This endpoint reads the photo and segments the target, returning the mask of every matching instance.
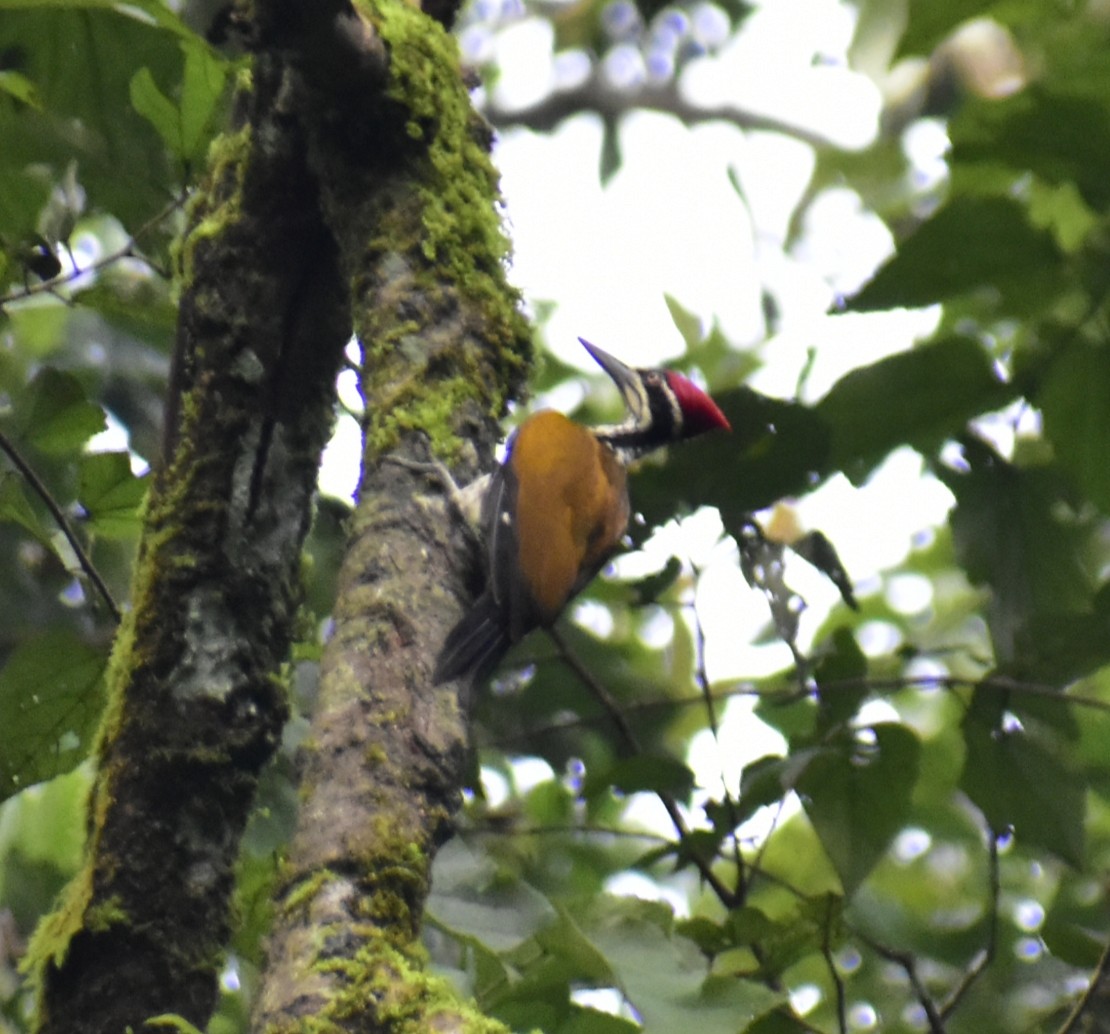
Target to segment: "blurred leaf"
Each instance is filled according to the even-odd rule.
[[[109,452],[83,456],[80,465],[78,500],[86,512],[88,529],[99,535],[114,538],[134,536],[137,532],[141,505],[145,495],[146,482],[131,472],[130,458],[127,453]]]
[[[706,811],[720,835],[727,835],[731,833],[735,825],[746,820],[760,808],[777,803],[793,787],[787,784],[793,777],[796,762],[790,758],[774,755],[767,755],[751,762],[744,767],[740,783],[741,794],[734,808],[728,808],[720,804],[706,805]]]
[[[973,416],[1002,406],[1016,391],[1000,383],[982,346],[968,337],[944,337],[844,374],[815,408],[830,430],[831,466],[844,471],[855,483],[860,485],[889,452],[905,443],[927,454],[937,450],[946,438],[960,431]]]
[[[1110,130],[1105,103],[1093,98],[1053,93],[1049,88],[1035,82],[1007,98],[972,98],[950,123],[953,162],[1004,164],[1022,174],[1032,173],[1051,184],[1073,184],[1090,206],[1102,210],[1110,200],[1110,186],[1101,171],[1110,166]]]
[[[132,107],[149,122],[154,126],[168,148],[180,157],[183,151],[183,137],[180,111],[168,97],[160,91],[149,68],[143,67],[131,79],[129,93]]]
[[[737,943],[744,943],[746,939],[759,947],[761,955],[760,971],[764,976],[777,977],[811,952],[820,951],[825,944],[834,949],[842,939],[841,920],[844,900],[835,894],[822,894],[801,900],[787,914],[772,921],[754,909],[746,908],[730,916],[730,924],[737,938]]]
[[[10,69],[0,69],[0,92],[5,93],[19,101],[36,108],[41,108],[42,104],[34,83],[18,72]]]
[[[844,603],[854,611],[860,610],[851,579],[840,558],[835,546],[821,530],[811,530],[788,544],[791,550],[823,574],[835,585]]]
[[[796,784],[808,817],[840,878],[846,896],[851,896],[881,857],[896,833],[907,823],[912,793],[917,780],[920,745],[912,730],[895,723],[882,723],[869,727],[875,738],[874,744],[863,743],[851,732],[814,754]]]
[[[82,448],[89,438],[103,430],[106,425],[103,410],[89,401],[80,383],[73,375],[51,368],[45,368],[37,374],[24,395],[17,399],[13,411],[13,424],[19,437],[46,454],[57,455],[76,452]]]
[[[679,558],[671,555],[660,570],[630,583],[628,587],[634,594],[636,606],[644,606],[658,601],[661,596],[668,592],[678,579],[682,572],[682,563]]]
[[[189,161],[203,159],[209,142],[214,133],[216,116],[225,91],[229,69],[227,61],[199,38],[183,40],[185,62],[181,102],[182,156]]]
[[[822,734],[852,720],[869,691],[863,681],[867,673],[867,660],[859,646],[851,629],[839,626],[831,636],[831,650],[823,643],[824,651],[814,673],[818,688],[819,710],[818,733]]]
[[[732,425],[732,433],[713,433],[669,450],[664,465],[647,463],[633,475],[631,491],[634,508],[645,517],[645,530],[632,529],[638,536],[680,513],[704,505],[717,506],[728,528],[741,523],[751,512],[766,507],[784,496],[802,494],[815,487],[828,470],[829,440],[826,424],[811,410],[802,405],[770,398],[744,387],[718,393],[715,399]]]
[[[1087,533],[1083,520],[1069,516],[1068,496],[1057,471],[1047,467],[1019,468],[1005,461],[986,443],[970,436],[962,441],[968,468],[964,473],[941,467],[937,474],[957,498],[949,518],[958,557],[971,582],[991,588],[987,611],[997,661],[1021,669],[1027,659],[1019,653],[1019,639],[1023,628],[1035,614],[1083,613],[1091,607],[1091,578],[1084,562],[1083,551]]]
[[[606,790],[610,787],[627,794],[641,792],[668,793],[683,800],[694,787],[694,775],[688,766],[670,757],[639,754],[617,761],[606,770],[598,772],[591,770],[582,791],[584,797],[591,797]]]
[[[899,55],[914,54],[928,56],[937,45],[964,22],[983,13],[996,5],[997,0],[908,0],[908,22],[899,47]]]
[[[811,1034],[813,1028],[808,1024],[797,1018],[784,1007],[766,1015],[745,1029],[745,1034]]]
[[[605,120],[599,162],[599,179],[602,186],[606,185],[619,170],[623,161],[619,124],[617,120],[611,118]]]
[[[1050,365],[1036,400],[1042,408],[1046,435],[1052,440],[1055,453],[1062,467],[1072,474],[1081,490],[1106,514],[1110,514],[1110,465],[1105,461],[1110,453],[1110,409],[1105,402],[1110,396],[1110,350],[1105,345],[1082,342],[1062,351]]]
[[[670,294],[664,294],[664,299],[674,324],[688,349],[696,348],[702,339],[702,321],[695,313],[686,309]]]
[[[1015,311],[1024,312],[1044,307],[1059,288],[1064,269],[1063,255],[1050,232],[1032,226],[1022,205],[1007,197],[957,195],[903,242],[896,253],[850,301],[849,309],[863,312],[901,307],[923,306],[985,289],[997,294]]]
[[[159,136],[130,106],[130,80],[140,68],[149,68],[159,83],[179,82],[183,73],[180,40],[201,42],[168,6],[156,0],[137,0],[133,3],[92,0],[40,3],[29,0],[0,0],[0,52],[16,47],[23,60],[19,70],[38,92],[42,110],[0,103],[0,136],[6,143],[0,154],[0,172],[37,163],[60,178],[70,162],[77,161],[82,187],[88,192],[90,206],[112,212],[126,226],[137,227],[165,204],[177,176]]]
[[[36,230],[40,211],[45,205],[50,193],[50,184],[47,178],[31,170],[5,168],[0,162],[0,235],[10,238],[13,242],[21,240]]]
[[[1006,728],[998,711],[998,702],[978,691],[962,725],[967,752],[959,786],[982,811],[996,834],[1012,828],[1023,844],[1044,849],[1074,866],[1082,866],[1085,840],[1084,829],[1086,787],[1059,753],[1023,730]]]
[[[70,632],[54,630],[18,646],[0,671],[0,797],[6,798],[25,787],[71,769],[85,757],[98,721],[103,701],[103,678],[106,656],[88,647]]]
[[[82,855],[90,778],[88,766],[82,766],[34,787],[34,792],[18,794],[5,804],[0,832],[0,909],[10,909],[22,933],[29,935],[42,915],[52,907],[65,883],[78,869]]]
[[[670,910],[655,903],[627,899],[596,903],[588,930],[591,941],[613,962],[619,988],[628,996],[647,1034],[679,1031],[689,1027],[703,1034],[732,1034],[782,1002],[784,996],[760,983],[736,978],[706,978],[706,963],[696,944],[674,933]]]
[[[180,104],[176,103],[159,88],[149,67],[140,68],[131,79],[129,86],[130,101],[135,110],[153,125],[169,149],[178,159],[188,162],[202,158],[211,134],[214,116],[224,91],[228,68],[226,61],[198,39],[183,42],[182,47],[185,59]]]
[[[0,520],[10,521],[22,527],[48,549],[53,550],[52,529],[45,528],[29,502],[23,489],[21,476],[17,473],[5,472],[0,477]]]
[[[1071,871],[1062,874],[1055,898],[1048,910],[1040,933],[1052,954],[1071,965],[1087,969],[1094,968],[1105,949],[1105,940],[1108,918],[1105,897],[1102,893],[1092,894],[1092,879],[1087,873]]]
[[[511,879],[499,873],[488,857],[476,854],[457,839],[448,843],[437,855],[434,880],[427,907],[432,921],[457,939],[478,943],[491,952],[510,951],[553,920],[555,912],[550,902],[542,895],[521,881]]]

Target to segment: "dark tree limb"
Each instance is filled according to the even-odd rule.
[[[28,956],[40,989],[39,1030],[71,1034],[138,1029],[152,1015],[173,1013],[203,1027],[216,1000],[218,971],[229,931],[229,902],[239,841],[253,800],[259,772],[278,744],[288,705],[279,673],[288,653],[300,596],[300,549],[310,518],[319,454],[330,432],[334,381],[351,325],[332,240],[324,228],[301,128],[280,112],[281,72],[276,64],[261,59],[238,103],[237,125],[215,145],[213,164],[190,209],[181,258],[181,299],[164,462],[152,481],[130,608],[124,616],[109,672],[109,703],[98,741],[85,862],[57,910],[38,930]]]

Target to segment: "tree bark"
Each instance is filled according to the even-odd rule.
[[[279,111],[280,69],[262,60],[238,100],[235,127],[217,143],[206,182],[192,203],[180,257],[181,299],[165,460],[153,479],[129,610],[118,634],[109,676],[110,700],[99,738],[85,862],[55,913],[40,926],[28,955],[40,989],[38,1029],[70,1034],[138,1029],[149,1016],[173,1012],[203,1027],[212,1011],[227,936],[234,863],[261,769],[278,743],[288,704],[281,676],[301,595],[300,551],[309,522],[320,452],[331,430],[335,378],[351,326],[334,244],[320,216],[319,192],[306,163],[303,127]]]
[[[453,41],[436,20],[398,0],[359,6],[357,29],[346,23],[345,37],[361,41],[364,54],[385,53],[387,71],[376,90],[350,91],[329,64],[300,63],[313,133],[310,159],[319,179],[326,221],[336,240],[363,354],[364,433],[363,472],[334,614],[334,632],[324,652],[315,716],[301,759],[300,821],[282,873],[267,961],[253,1019],[253,1029],[418,1030],[498,1029],[426,970],[419,934],[432,861],[460,802],[468,743],[466,721],[453,687],[430,684],[436,651],[472,590],[471,544],[444,503],[437,483],[384,460],[392,452],[423,459],[430,449],[468,478],[490,463],[506,402],[520,387],[530,355],[530,332],[505,276],[507,246],[500,224],[496,175],[487,155],[491,134],[470,105]]]

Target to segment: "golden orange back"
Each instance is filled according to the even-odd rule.
[[[515,518],[519,576],[540,624],[550,625],[568,602],[597,572],[617,547],[626,529],[630,513],[626,472],[611,449],[597,440],[588,430],[555,411],[543,411],[527,419],[516,432],[508,465],[515,483]]]

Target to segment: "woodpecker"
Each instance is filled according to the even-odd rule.
[[[629,412],[625,422],[614,426],[587,428],[554,411],[541,411],[527,418],[510,437],[502,464],[456,494],[456,503],[476,528],[486,552],[487,582],[483,593],[447,636],[433,676],[437,683],[470,675],[477,679],[490,673],[508,648],[536,627],[551,627],[568,602],[592,579],[617,549],[631,516],[626,471],[631,462],[660,447],[716,429],[731,430],[727,419],[710,397],[682,375],[668,370],[631,368],[581,337],[580,342],[616,385]]]

